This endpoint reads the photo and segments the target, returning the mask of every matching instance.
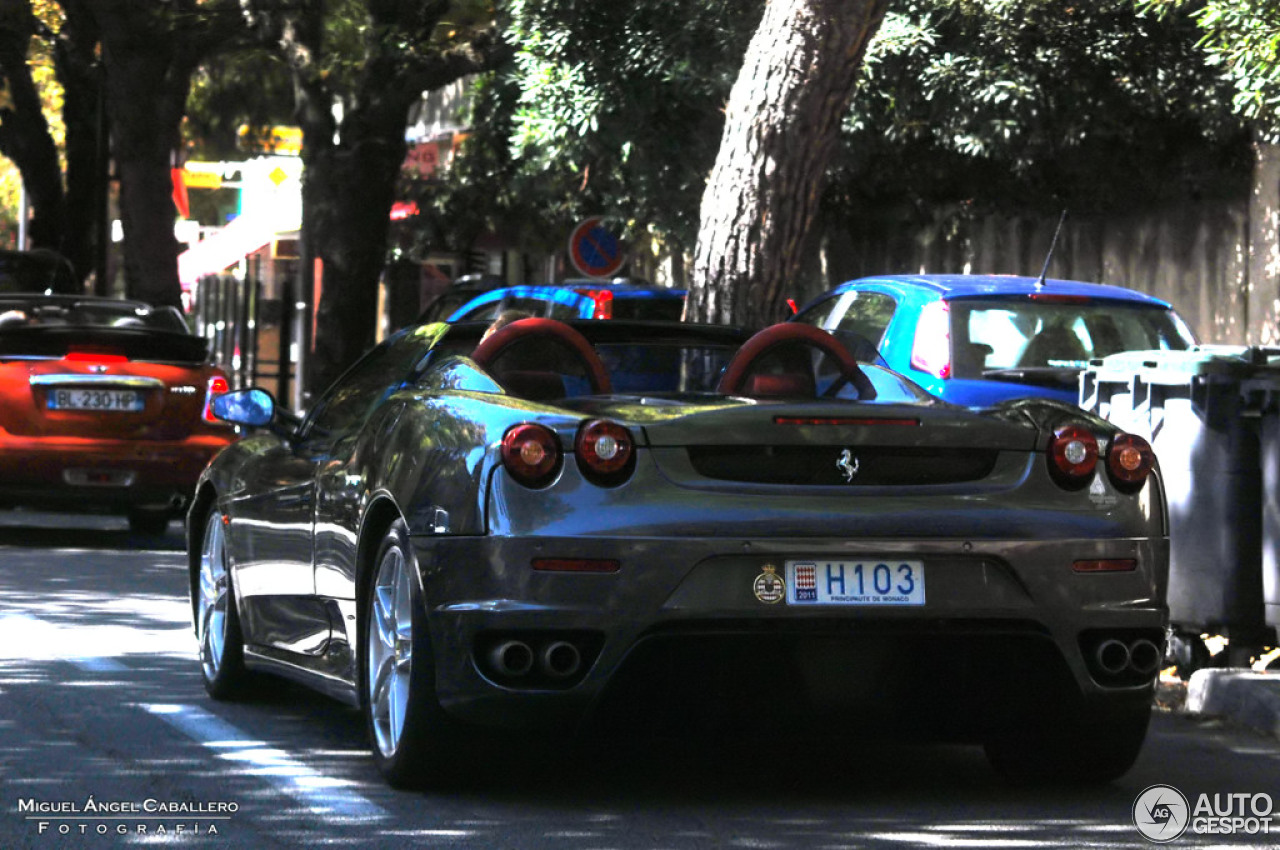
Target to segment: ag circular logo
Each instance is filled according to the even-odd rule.
[[[1145,789],[1135,800],[1132,815],[1134,824],[1145,839],[1155,843],[1167,843],[1180,837],[1187,829],[1190,819],[1190,809],[1186,797],[1177,789],[1167,785],[1154,785]]]

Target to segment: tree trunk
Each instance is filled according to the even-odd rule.
[[[486,29],[457,46],[442,48],[433,42],[435,29],[450,4],[410,2],[371,4],[365,57],[348,97],[343,98],[343,120],[335,129],[332,106],[339,98],[322,62],[325,4],[305,1],[277,19],[268,8],[259,11],[258,25],[274,39],[294,74],[297,121],[304,131],[303,230],[308,253],[320,261],[321,293],[315,316],[314,352],[303,377],[305,389],[314,396],[321,392],[374,343],[377,315],[377,289],[386,254],[396,183],[406,151],[405,132],[411,107],[425,91],[437,89],[466,75],[495,67],[510,54]]]
[[[102,248],[97,243],[99,217],[104,213],[102,199],[106,190],[106,169],[99,159],[99,112],[102,95],[101,69],[97,65],[96,47],[99,41],[97,26],[82,4],[63,0],[65,22],[54,49],[55,67],[64,91],[63,117],[66,130],[65,152],[66,160],[66,227],[60,252],[71,261],[79,279],[84,280],[96,266],[97,252]]]
[[[720,150],[701,204],[700,226],[685,315],[688,320],[763,326],[786,318],[785,302],[802,265],[803,248],[821,196],[827,166],[838,146],[841,124],[846,115],[866,46],[884,18],[888,0],[771,0],[750,45],[729,100]]]
[[[180,143],[179,125],[184,113],[192,65],[178,52],[188,47],[163,27],[164,18],[129,1],[104,3],[97,11],[97,20],[102,29],[107,101],[111,127],[112,151],[120,184],[120,215],[124,235],[123,254],[126,295],[160,305],[181,306],[177,267],[178,244],[173,232],[176,215],[172,199],[171,167]]]
[[[390,108],[399,118],[399,130],[376,140],[365,135],[368,109],[351,115],[343,123],[343,145],[305,145],[304,150],[309,152],[304,170],[303,199],[304,224],[313,255],[320,259],[322,288],[315,318],[314,355],[307,372],[306,385],[316,395],[333,381],[374,342],[377,314],[377,286],[385,259],[396,178],[405,154],[404,130],[408,111],[408,105]],[[358,132],[359,139],[348,142]]]
[[[41,100],[27,63],[28,47],[37,27],[29,3],[18,0],[4,0],[0,5],[0,68],[8,94],[8,104],[0,110],[0,153],[12,160],[20,170],[32,213],[29,230],[31,247],[60,250],[64,229],[64,197],[58,153],[42,110]]]
[[[238,3],[189,0],[93,0],[85,4],[101,32],[107,110],[110,117],[112,153],[120,183],[120,210],[124,239],[123,252],[127,295],[157,304],[181,306],[181,291],[177,266],[178,243],[174,235],[176,212],[172,198],[172,174],[181,144],[181,130],[192,73],[202,58],[246,30]]]

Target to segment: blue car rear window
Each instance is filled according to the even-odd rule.
[[[992,370],[1040,368],[1085,368],[1089,360],[1131,350],[1184,350],[1195,344],[1194,337],[1178,317],[1163,307],[1096,301],[1074,303],[982,300],[969,303],[959,299],[951,302],[955,377],[976,378]]]

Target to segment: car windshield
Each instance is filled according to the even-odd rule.
[[[1193,334],[1173,311],[1157,306],[1112,302],[954,301],[951,305],[955,377],[975,378],[1006,370],[1041,369],[1084,369],[1089,361],[1123,351],[1144,350],[1184,350],[1196,344]]]
[[[594,346],[609,373],[615,392],[627,394],[654,393],[686,393],[713,392],[722,373],[738,348],[731,346],[705,345],[691,345],[672,343],[605,343]]]
[[[157,309],[134,303],[103,301],[50,300],[5,298],[0,300],[0,332],[20,329],[65,327],[88,328],[145,329],[185,334],[189,330],[179,313],[172,309]]]
[[[441,295],[427,307],[419,318],[419,322],[442,321],[446,319],[460,307],[478,294],[474,289],[448,291]]]

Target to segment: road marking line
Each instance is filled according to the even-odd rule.
[[[348,820],[368,820],[390,818],[384,809],[347,787],[349,782],[324,775],[298,761],[282,750],[268,746],[214,715],[195,706],[176,704],[139,704],[141,708],[158,717],[207,748],[217,752],[219,758],[247,766],[249,775],[262,776],[286,794],[298,800],[315,812]]]

